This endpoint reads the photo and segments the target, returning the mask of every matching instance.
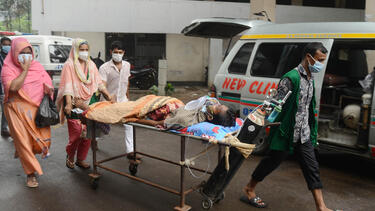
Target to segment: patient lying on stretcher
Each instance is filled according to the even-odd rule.
[[[87,118],[99,122],[112,124],[121,123],[133,122],[170,129],[178,129],[187,127],[202,122],[210,122],[217,125],[230,126],[235,125],[235,115],[233,111],[226,106],[220,104],[217,99],[206,96],[190,102],[185,105],[179,100],[175,98],[163,96],[147,95],[135,101],[131,101],[120,103],[111,104],[107,102],[101,102],[91,105],[84,115]]]
[[[178,105],[178,108],[174,109],[170,109],[168,104],[149,113],[145,119],[140,119],[135,122],[139,123],[149,125],[157,127],[161,127],[169,129],[179,129],[187,127],[202,122],[208,122],[212,123],[216,125],[229,126],[235,125],[235,113],[225,105],[221,105],[217,99],[205,96],[195,100],[191,101],[185,105]]]

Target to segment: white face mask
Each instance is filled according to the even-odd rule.
[[[115,53],[117,54],[113,53],[112,56],[113,61],[117,62],[121,62],[124,54]]]
[[[82,61],[87,61],[88,57],[88,51],[79,51],[79,59],[84,60]]]
[[[24,58],[22,57],[25,57],[25,61],[30,60],[32,60],[32,54],[21,54],[21,52],[18,56],[18,60],[20,63],[24,63]]]

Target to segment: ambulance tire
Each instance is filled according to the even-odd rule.
[[[255,155],[262,155],[267,154],[265,153],[269,150],[269,146],[270,144],[265,134],[264,134],[255,141],[256,147],[253,151],[252,154]]]

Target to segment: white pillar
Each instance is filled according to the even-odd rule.
[[[217,73],[222,63],[223,55],[223,41],[220,39],[210,39],[209,50],[209,57],[208,84],[209,87],[213,84],[215,76]]]
[[[161,95],[165,95],[165,89],[167,82],[167,68],[168,70],[167,60],[159,60],[158,79],[158,94]]]

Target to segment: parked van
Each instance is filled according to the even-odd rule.
[[[321,42],[328,50],[328,59],[325,63],[324,70],[318,73],[313,73],[315,83],[317,104],[318,132],[319,147],[353,154],[369,158],[375,158],[375,97],[373,99],[375,75],[370,75],[374,67],[375,47],[375,23],[366,22],[348,23],[339,22],[333,23],[307,23],[273,24],[268,22],[217,18],[195,20],[181,32],[185,35],[228,39],[244,32],[224,60],[215,78],[212,90],[220,102],[238,110],[241,117],[245,117],[264,100],[270,89],[277,88],[278,83],[281,76],[295,67],[300,63],[304,46],[311,42]],[[268,148],[269,144],[264,134],[257,142],[256,153],[264,153]]]
[[[21,36],[13,36],[9,38],[13,39],[19,37],[26,38],[32,46],[35,55],[34,59],[41,63],[47,72],[48,72],[52,79],[53,84],[56,90],[58,89],[60,82],[60,77],[62,68],[65,62],[69,57],[70,50],[72,46],[72,38],[64,37],[60,36],[38,35],[23,35]]]

